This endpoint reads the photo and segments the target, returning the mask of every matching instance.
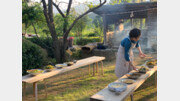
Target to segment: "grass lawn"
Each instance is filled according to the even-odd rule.
[[[84,67],[76,69],[77,70],[70,71],[60,75],[57,75],[53,77],[47,79],[48,95],[47,99],[46,97],[45,99],[45,92],[43,83],[41,82],[38,83],[38,97],[39,101],[89,101],[90,96],[94,95],[96,93],[102,89],[110,83],[118,79],[115,75],[114,71],[115,65],[115,60],[113,61],[105,61],[104,64],[104,76],[100,75],[98,77],[97,73],[95,77],[94,77],[88,74],[88,68]],[[155,80],[155,75],[152,76],[146,80],[146,82],[137,89],[134,93],[134,100],[137,101],[156,101],[157,97],[157,89],[155,85],[154,78]],[[33,91],[32,84],[27,84],[26,95],[26,97],[23,97],[23,101],[32,101],[34,100],[33,95]],[[140,64],[141,64],[145,61],[138,58],[135,58],[136,60],[135,64],[137,65]],[[130,101],[130,97],[129,96],[126,100],[126,101]],[[93,68],[91,66],[91,74]],[[155,54],[154,57],[156,57]]]

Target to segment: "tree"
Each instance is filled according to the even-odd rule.
[[[59,7],[59,4],[57,4],[51,0],[48,0],[48,4],[47,5],[46,0],[42,0],[44,16],[45,16],[48,27],[51,34],[51,36],[53,40],[54,51],[56,60],[56,62],[60,62],[61,63],[65,61],[65,53],[67,46],[67,38],[70,32],[74,26],[78,21],[80,19],[89,13],[100,7],[106,3],[106,0],[103,1],[99,0],[100,1],[99,5],[94,6],[93,8],[89,8],[87,11],[80,15],[76,18],[75,19],[72,24],[68,27],[68,21],[70,10],[71,10],[72,0],[69,0],[68,6],[66,12],[67,13],[63,13]],[[53,6],[58,10],[59,14],[63,17],[63,21],[60,23],[63,23],[63,36],[62,41],[59,42],[58,39],[57,33],[55,29],[55,27],[53,15]]]
[[[89,19],[90,20],[87,15],[85,16],[78,21],[74,26],[72,30],[76,33],[75,35],[77,36],[82,37],[82,32],[86,27],[88,23]]]
[[[103,34],[103,21],[102,17],[96,16],[94,20],[93,19],[93,24],[95,28],[95,30],[100,36],[102,32]]]
[[[34,5],[30,6],[27,5],[29,4],[25,1],[23,1],[22,6],[22,21],[25,25],[25,32],[26,34],[26,30],[31,24],[33,28],[36,35],[37,35],[37,31],[35,25],[45,22],[45,19],[43,15],[42,8],[39,3],[35,3]]]

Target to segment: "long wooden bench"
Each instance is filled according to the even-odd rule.
[[[71,66],[65,67],[61,69],[57,69],[53,71],[40,74],[36,76],[32,77],[29,75],[24,76],[22,77],[23,87],[24,85],[23,89],[24,95],[25,97],[26,89],[26,83],[33,83],[33,91],[35,99],[35,101],[37,101],[38,100],[37,95],[38,88],[37,87],[37,82],[42,81],[45,79],[52,77],[58,74],[61,74],[65,72],[70,71],[74,69],[76,69],[83,66],[89,65],[89,75],[90,73],[90,65],[93,64],[93,76],[95,76],[95,71],[97,74],[99,70],[98,69],[98,62],[102,63],[101,64],[101,68],[102,74],[103,76],[103,62],[102,62],[105,58],[106,57],[93,56],[91,57],[79,60],[74,64]],[[46,85],[46,82],[44,82],[45,84],[45,89],[47,93]],[[46,95],[47,97],[47,94]]]
[[[95,95],[91,96],[90,101],[123,101],[129,96],[131,97],[131,101],[133,101],[133,92],[144,83],[146,79],[150,77],[151,75],[157,71],[157,66],[153,66],[155,67],[149,70],[151,71],[149,71],[145,74],[141,75],[136,81],[135,83],[128,85],[126,90],[119,95],[115,95],[115,93],[108,90],[108,86],[107,86],[103,89],[97,93]],[[125,74],[124,76],[115,81],[115,82],[119,82],[117,81],[124,78],[128,78],[127,77]],[[130,72],[135,72],[134,70]],[[156,79],[156,76],[155,77]]]

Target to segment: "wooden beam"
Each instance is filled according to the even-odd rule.
[[[99,15],[108,14],[112,14],[120,12],[120,13],[132,11],[137,11],[147,9],[153,8],[157,8],[157,2],[144,2],[140,3],[128,3],[124,4],[110,5],[103,5],[103,6],[99,8],[94,11],[93,12]],[[127,9],[124,9],[125,8]]]
[[[90,64],[88,67],[88,72],[90,76],[91,71],[90,70]]]
[[[95,76],[95,62],[93,65],[93,76]]]
[[[131,23],[131,30],[133,27],[133,19],[132,18],[130,19]]]
[[[45,93],[45,98],[47,98],[47,84],[45,79],[44,81]]]

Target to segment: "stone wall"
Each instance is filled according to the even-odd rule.
[[[152,10],[154,11],[150,11],[148,12],[147,23],[147,31],[148,29],[147,33],[148,31],[147,35],[148,39],[147,48],[151,48],[155,45],[157,45],[157,10]]]

